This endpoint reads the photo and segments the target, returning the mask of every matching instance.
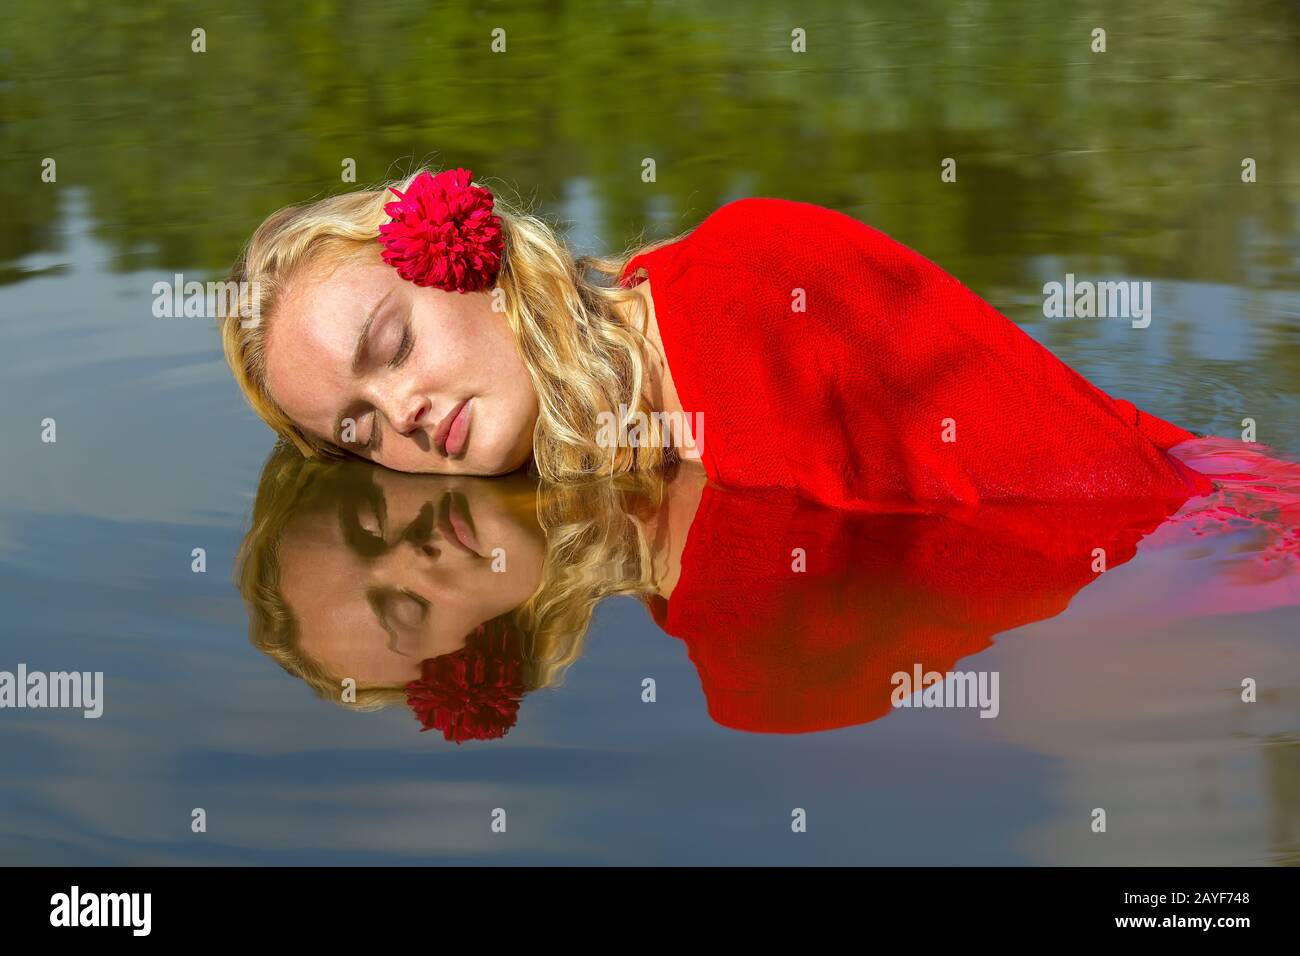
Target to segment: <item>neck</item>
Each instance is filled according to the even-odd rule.
[[[667,360],[660,331],[649,278],[632,287],[644,309],[644,320],[640,323],[636,322],[638,300],[633,299],[619,305],[619,310],[628,326],[641,332],[647,346],[645,360],[646,380],[645,391],[652,410],[665,412],[682,411],[681,405]]]
[[[644,308],[644,322],[635,322],[637,299],[620,305],[619,310],[628,326],[642,332],[646,346],[645,357],[645,383],[642,390],[651,411],[672,414],[681,413],[688,424],[691,414],[684,409],[667,360],[654,303],[650,282],[648,277],[633,288]],[[695,436],[683,443],[680,436],[676,444],[678,457],[685,461],[700,461],[701,452]]]

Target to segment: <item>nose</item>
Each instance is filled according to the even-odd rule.
[[[381,409],[397,431],[403,435],[409,435],[428,426],[432,408],[432,402],[422,396],[408,395],[395,397]]]
[[[437,558],[441,553],[439,548],[435,546],[436,511],[432,503],[426,502],[416,517],[402,533],[401,540],[416,552],[430,558]]]

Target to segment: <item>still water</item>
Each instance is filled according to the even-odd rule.
[[[154,318],[152,285],[173,275],[216,279],[261,217],[280,205],[339,188],[342,162],[355,159],[360,182],[389,178],[416,159],[465,166],[565,225],[578,252],[617,252],[635,238],[675,233],[733,197],[770,194],[833,206],[879,227],[941,264],[1101,387],[1188,428],[1236,439],[1247,417],[1280,458],[1300,458],[1300,15],[1283,3],[1101,3],[1085,16],[1026,3],[927,5],[800,3],[796,18],[742,4],[611,4],[602,16],[543,3],[440,11],[417,3],[323,4],[279,14],[247,1],[197,19],[178,3],[140,3],[119,10],[17,1],[0,30],[0,192],[6,214],[0,236],[0,569],[0,669],[103,671],[105,711],[0,710],[0,863],[435,863],[1297,864],[1300,860],[1300,635],[1293,512],[1260,521],[1164,522],[1147,515],[1049,513],[855,521],[709,490],[685,543],[711,584],[656,619],[635,596],[611,594],[572,637],[559,684],[528,692],[506,736],[456,745],[421,726],[403,702],[360,714],[320,698],[250,641],[248,613],[230,578],[273,443],[229,382],[212,321]],[[537,504],[532,486],[349,474],[320,492],[297,527],[337,576],[304,599],[310,609],[342,601],[376,563],[359,559],[346,522],[398,535],[401,516],[461,501],[476,526],[533,539],[539,576],[566,513],[624,528],[629,499]],[[1042,285],[1072,274],[1152,283],[1152,324],[1043,318]],[[999,674],[999,710],[890,708],[887,675],[913,665]],[[783,589],[741,574],[757,540],[783,546],[792,527],[843,557],[836,570]],[[1102,528],[1130,558],[1086,579],[1052,561],[1053,547],[1078,527]],[[625,561],[589,566],[595,590],[619,591]],[[485,52],[496,25],[508,29],[507,54]],[[808,30],[809,53],[789,53],[791,27]],[[957,157],[957,183],[940,182],[940,159]],[[1088,49],[1096,25],[1109,31],[1105,55]],[[645,156],[657,158],[657,183],[640,181]],[[507,833],[490,832],[493,809],[507,810]],[[807,833],[791,833],[792,809],[807,811]],[[206,29],[207,52],[191,52],[193,28]],[[57,160],[57,182],[41,182],[43,159]],[[1240,699],[1246,677],[1259,681],[1256,703]],[[1107,833],[1091,832],[1094,808],[1106,809]],[[1240,181],[1244,157],[1256,160],[1257,182]],[[41,442],[42,420],[57,421],[57,442]]]

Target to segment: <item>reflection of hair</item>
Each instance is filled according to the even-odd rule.
[[[659,468],[671,452],[663,447],[662,425],[645,395],[644,325],[648,317],[639,295],[630,289],[588,277],[588,269],[606,280],[617,279],[631,254],[615,259],[575,257],[542,219],[517,211],[497,197],[495,210],[502,223],[506,251],[495,286],[503,291],[505,312],[538,398],[539,416],[533,435],[533,457],[539,473],[549,481]],[[297,427],[269,396],[265,379],[265,334],[285,287],[305,266],[333,268],[350,258],[366,256],[380,262],[379,227],[389,220],[382,207],[394,197],[383,187],[345,193],[303,205],[286,207],[268,217],[254,233],[231,272],[230,281],[240,283],[239,312],[221,318],[222,345],[235,379],[258,415],[308,457],[340,457],[344,452]],[[618,412],[620,405],[646,414],[641,441],[599,443],[597,424],[601,412]],[[632,300],[636,307],[635,329],[625,322],[614,306]],[[418,172],[396,185],[404,190]],[[642,252],[673,240],[644,245]],[[259,316],[251,322],[238,316]]]
[[[642,595],[650,589],[653,575],[649,545],[636,516],[657,508],[664,488],[661,475],[651,474],[540,487],[537,512],[547,541],[540,586],[528,602],[487,624],[516,632],[523,652],[524,686],[529,690],[561,685],[567,667],[577,660],[595,604],[615,594]],[[341,675],[332,674],[300,649],[298,623],[280,591],[280,545],[295,521],[317,514],[337,515],[341,502],[363,496],[373,485],[375,466],[358,461],[340,462],[308,459],[281,441],[265,463],[254,505],[250,527],[237,556],[234,579],[248,607],[251,642],[290,674],[303,680],[320,696],[341,703]],[[404,686],[357,686],[354,709],[373,710],[407,699]]]

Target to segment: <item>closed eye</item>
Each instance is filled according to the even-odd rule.
[[[336,444],[341,449],[357,453],[376,451],[383,440],[378,410],[371,409],[368,413],[355,413],[355,417],[350,416],[341,420],[336,428],[340,437]],[[352,440],[347,439],[349,421],[351,424]]]
[[[361,446],[362,450],[369,451],[376,447],[376,441],[378,428],[377,413],[371,412],[368,416],[370,420],[366,443]]]
[[[406,588],[396,589],[383,588],[373,590],[367,594],[367,600],[380,623],[392,636],[396,629],[408,630],[422,627],[427,619],[431,605],[429,601],[418,594]]]
[[[409,319],[404,323],[401,337],[393,357],[387,364],[390,369],[399,368],[406,360],[414,349],[414,336]],[[380,449],[382,441],[382,430],[380,426],[380,417],[378,411],[371,411],[370,416],[371,420],[369,434],[365,443],[357,446],[359,451],[373,454]]]
[[[403,333],[397,350],[392,359],[388,364],[390,368],[399,368],[413,350],[414,338],[409,321],[403,326]]]

